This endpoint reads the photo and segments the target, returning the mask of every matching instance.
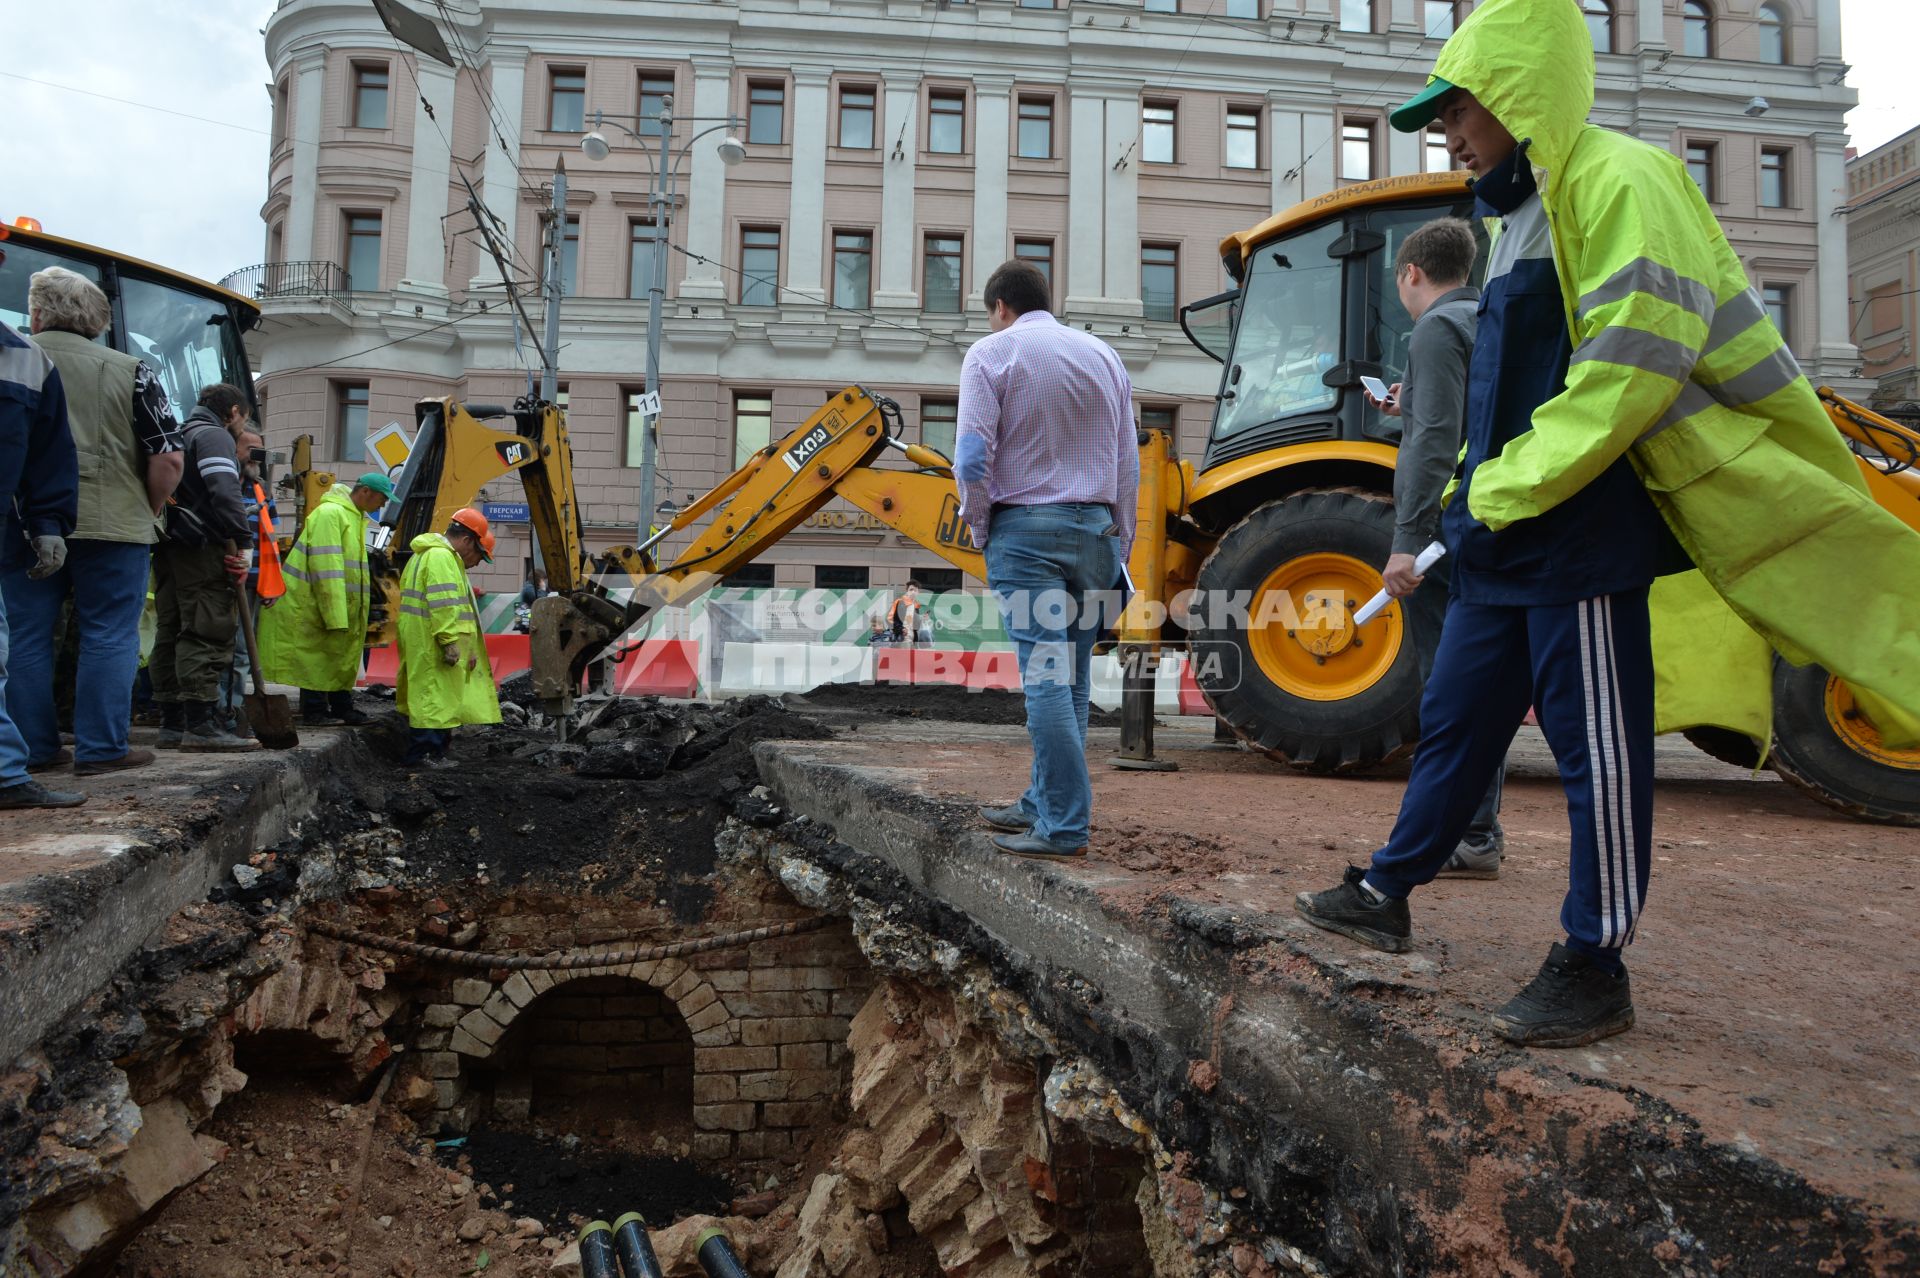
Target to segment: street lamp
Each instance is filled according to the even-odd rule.
[[[653,123],[652,136],[659,140],[651,195],[653,256],[647,330],[646,392],[657,399],[660,383],[661,313],[666,281],[669,220],[675,199],[679,164],[691,153],[693,142],[710,133],[729,130],[715,148],[719,159],[730,168],[745,159],[745,144],[733,133],[743,122],[737,117],[684,117],[687,123],[719,122],[698,131],[672,151],[672,163],[668,163],[674,117],[671,97],[663,97],[659,112],[653,117],[632,117],[642,124]],[[658,413],[642,416],[641,460],[637,534],[641,551],[649,548],[667,534],[665,528],[654,534],[650,523],[655,512],[656,440]],[[593,129],[582,138],[581,151],[590,161],[603,161],[611,154],[611,147],[602,130],[609,123],[645,146],[649,134],[596,110],[593,115]]]

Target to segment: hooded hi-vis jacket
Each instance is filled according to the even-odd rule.
[[[286,590],[277,603],[261,613],[259,640],[262,671],[266,679],[314,691],[349,691],[360,675],[371,599],[365,537],[365,515],[351,500],[352,485],[337,482],[308,515],[282,569]]]
[[[1593,106],[1595,69],[1591,43],[1577,6],[1565,0],[1486,0],[1447,40],[1433,74],[1474,94],[1528,150],[1548,220],[1573,349],[1564,391],[1534,410],[1530,427],[1477,467],[1467,502],[1473,516],[1494,530],[1554,508],[1625,454],[1699,571],[1655,582],[1661,731],[1708,723],[1743,729],[1764,742],[1771,722],[1768,644],[1796,663],[1815,661],[1845,680],[1892,747],[1920,743],[1920,596],[1893,584],[1920,580],[1920,536],[1874,503],[1848,450],[1763,307],[1705,200],[1675,155],[1584,120]],[[1766,642],[1743,638],[1727,606]]]
[[[465,567],[442,534],[430,533],[414,538],[409,547],[413,552],[402,575],[397,632],[399,658],[396,693],[397,707],[413,728],[436,729],[501,722],[497,692]],[[456,653],[457,663],[448,664],[442,654],[449,647]],[[468,670],[468,658],[476,659],[475,668]]]

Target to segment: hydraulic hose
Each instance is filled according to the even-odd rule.
[[[515,971],[602,968],[728,949],[815,930],[828,924],[830,916],[817,916],[747,930],[682,941],[618,950],[577,950],[543,955],[514,955],[465,951],[383,936],[323,920],[308,920],[304,925],[310,932],[360,946],[452,966]]]

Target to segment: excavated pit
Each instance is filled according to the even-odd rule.
[[[640,1210],[670,1274],[697,1274],[690,1241],[706,1225],[725,1226],[752,1273],[794,1278],[936,1278],[939,1274],[1147,1274],[1167,1244],[1146,1145],[1114,1118],[1050,1113],[1046,1046],[950,942],[904,922],[879,928],[802,905],[781,878],[810,829],[778,809],[759,782],[751,750],[761,740],[828,737],[816,718],[761,698],[710,707],[621,700],[591,708],[563,743],[515,704],[502,727],[461,734],[454,769],[407,772],[394,765],[398,725],[385,724],[335,748],[312,815],[284,839],[251,855],[49,1034],[4,1088],[8,1181],[0,1190],[1,1272],[175,1278],[276,1274],[565,1274],[580,1224]],[[784,923],[805,931],[692,955],[554,971],[461,966],[349,944],[305,929],[314,920],[470,953],[537,954],[631,950]],[[1004,720],[1014,697],[967,702],[987,723]]]
[[[1017,697],[861,690],[706,706],[622,700],[593,706],[561,743],[509,686],[509,724],[460,734],[454,770],[404,772],[394,724],[293,755],[298,822],[253,821],[244,786],[227,784],[204,838],[266,842],[153,935],[0,1077],[0,1273],[186,1278],[288,1274],[565,1274],[580,1222],[642,1211],[670,1275],[694,1275],[693,1237],[719,1223],[757,1276],[836,1278],[1337,1274],[1915,1272],[1920,1246],[1899,1215],[1823,1190],[1759,1155],[1714,1144],[1662,1098],[1582,1079],[1421,1028],[1416,973],[1329,966],[1258,910],[1140,893],[1113,876],[1150,870],[1203,874],[1217,848],[1201,834],[1106,830],[1085,880],[974,851],[969,806],[912,779],[1006,744]],[[353,945],[313,929],[324,924],[470,955],[591,955],[573,967],[521,969]],[[656,947],[770,926],[792,931],[678,956]],[[191,861],[184,841],[159,857]]]

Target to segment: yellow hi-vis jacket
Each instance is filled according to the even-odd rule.
[[[309,513],[283,567],[286,593],[261,615],[258,637],[263,675],[267,680],[316,691],[344,691],[353,688],[361,672],[371,597],[365,538],[365,514],[350,500],[351,484],[337,483]]]
[[[1471,92],[1517,139],[1528,140],[1574,346],[1564,392],[1534,410],[1531,427],[1476,469],[1468,498],[1471,514],[1495,530],[1555,507],[1625,453],[1699,571],[1657,581],[1652,594],[1659,730],[1717,723],[1767,741],[1771,720],[1770,645],[1796,664],[1814,661],[1845,680],[1890,746],[1920,745],[1920,535],[1871,500],[1855,461],[1767,314],[1708,206],[1677,156],[1585,120],[1594,102],[1595,59],[1581,13],[1570,0],[1485,0],[1445,43],[1433,75]]]
[[[431,532],[412,539],[411,556],[402,575],[397,630],[399,653],[396,706],[413,728],[432,729],[501,722],[498,697],[474,599],[464,566],[443,535]],[[442,651],[450,647],[457,653],[457,664],[447,664]],[[468,658],[477,659],[474,670],[467,669]]]

